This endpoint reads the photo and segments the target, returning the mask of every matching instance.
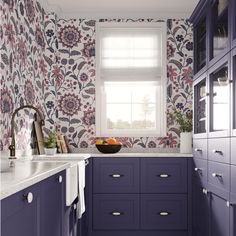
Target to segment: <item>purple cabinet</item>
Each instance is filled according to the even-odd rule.
[[[214,193],[227,199],[229,199],[230,185],[230,167],[229,165],[215,162],[208,162],[208,182],[210,191]]]
[[[187,159],[185,158],[142,158],[141,163],[141,192],[144,193],[187,193]]]
[[[95,194],[93,197],[93,226],[95,230],[116,230],[139,229],[139,216],[140,218],[139,207],[140,203],[138,194]]]
[[[231,141],[231,164],[236,165],[236,138],[232,138]]]
[[[193,156],[196,158],[207,159],[207,148],[208,140],[206,139],[194,139],[193,144]]]
[[[41,208],[40,195],[40,184],[35,185],[30,187],[11,196],[6,198],[1,201],[1,236],[15,236],[19,235],[30,236],[41,236],[40,227],[40,212]],[[31,196],[33,198],[32,203],[30,200]]]
[[[53,176],[19,192],[11,196],[6,198],[1,201],[1,236],[15,236],[17,235],[22,236],[64,236],[63,230],[64,222],[64,212],[63,212],[65,203],[64,199],[65,195],[65,172],[61,172]]]
[[[236,205],[236,166],[231,165],[231,194],[230,199],[232,203]]]
[[[94,159],[93,172],[93,192],[96,193],[139,193],[139,177],[140,179],[139,170],[139,159],[137,158],[96,158]]]
[[[209,139],[208,144],[208,159],[212,161],[220,162],[225,163],[230,163],[230,139],[228,138],[219,138],[215,139]]]
[[[206,160],[203,160],[195,158],[193,160],[193,173],[194,183],[199,183],[197,184],[203,187],[206,188],[207,184],[207,168],[208,164]]]
[[[209,212],[210,218],[210,225],[209,223],[210,229],[210,236],[229,236],[230,222],[230,216],[229,207],[226,200],[214,194],[211,194],[210,197],[210,214]]]
[[[183,194],[141,194],[141,229],[150,230],[187,230],[187,195]]]

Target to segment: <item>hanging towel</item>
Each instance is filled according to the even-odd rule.
[[[85,200],[84,196],[85,182],[85,161],[83,160],[78,162],[78,195],[77,218],[80,219],[81,219],[83,214],[85,211]]]

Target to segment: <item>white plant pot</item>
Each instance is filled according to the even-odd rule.
[[[45,155],[55,155],[57,150],[56,148],[44,148],[45,152]]]
[[[192,132],[183,132],[181,133],[180,134],[180,153],[192,153]]]

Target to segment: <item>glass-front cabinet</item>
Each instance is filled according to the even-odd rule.
[[[210,60],[214,58],[218,57],[228,48],[229,44],[229,23],[229,1],[231,0],[213,0],[211,6],[211,19],[210,24],[211,24],[210,45]]]
[[[232,68],[231,72],[232,70],[231,89],[231,98],[232,98],[231,107],[232,113],[231,111],[232,117],[232,123],[231,121],[232,129],[232,135],[235,136],[236,136],[236,47],[232,52]]]
[[[210,69],[209,74],[209,112],[208,110],[209,115],[208,120],[209,118],[209,136],[215,137],[220,136],[228,136],[230,129],[230,78],[229,67],[228,56],[226,56],[218,63]]]
[[[195,48],[195,52],[194,56],[195,62],[195,69],[194,67],[195,73],[196,73],[206,66],[207,55],[206,46],[206,17],[205,17],[196,25],[195,30],[195,43],[196,41]]]
[[[207,78],[206,73],[199,78],[199,79],[194,82],[194,137],[197,137],[202,138],[206,136],[207,128],[207,101],[208,97],[207,88]]]

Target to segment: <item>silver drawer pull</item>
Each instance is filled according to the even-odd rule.
[[[200,168],[196,168],[198,167],[194,168],[194,171],[198,172],[202,172],[202,169]]]
[[[110,214],[114,216],[120,216],[125,214],[122,212],[111,212]]]
[[[170,214],[170,212],[159,212],[158,214],[161,216],[169,216]]]
[[[89,160],[87,158],[85,161],[85,166],[89,165]]]
[[[158,177],[163,178],[167,178],[171,176],[172,175],[166,174],[161,174],[157,175]]]
[[[202,190],[203,194],[207,195],[208,194],[208,190],[204,188]]]
[[[59,177],[58,175],[58,182],[61,183],[62,183],[63,179],[64,178],[60,175]]]
[[[202,152],[202,149],[196,148],[193,150],[196,152]]]
[[[29,192],[28,194],[23,195],[24,198],[29,204],[33,202],[33,193]]]
[[[212,177],[222,178],[222,174],[214,173],[212,173]]]
[[[115,178],[120,178],[124,176],[125,175],[119,174],[111,174],[110,177]]]
[[[223,155],[223,152],[219,150],[215,150],[215,149],[211,151],[215,154]]]

